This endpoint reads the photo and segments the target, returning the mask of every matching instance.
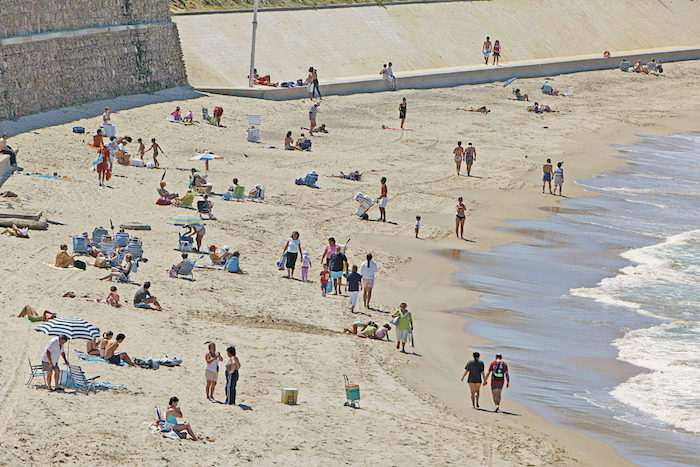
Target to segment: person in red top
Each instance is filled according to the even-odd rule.
[[[320,273],[320,279],[322,291],[322,296],[326,296],[328,289],[328,285],[330,276],[330,272],[328,268],[328,264],[323,264],[323,269]]]
[[[491,382],[492,396],[496,407],[495,412],[499,412],[501,397],[501,393],[505,381],[506,388],[509,387],[509,377],[508,366],[502,359],[502,354],[497,354],[494,361],[490,364],[488,372],[482,385],[487,386],[489,376],[491,376]]]
[[[499,40],[496,40],[494,44],[493,51],[493,65],[498,65],[499,60],[501,51],[501,46]]]

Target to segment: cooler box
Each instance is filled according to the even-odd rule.
[[[355,214],[360,217],[366,213],[374,204],[374,200],[370,197],[361,193],[357,193],[354,198],[359,204],[358,208]]]
[[[139,159],[133,159],[133,158],[129,160],[131,166],[140,167],[144,167],[145,165],[144,161]]]
[[[297,404],[298,393],[298,389],[294,388],[283,388],[282,393],[281,402],[285,404]]]

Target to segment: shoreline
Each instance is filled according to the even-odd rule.
[[[587,178],[627,165],[626,156],[613,146],[631,144],[642,139],[640,127],[621,125],[619,127],[600,130],[590,135],[583,135],[564,147],[561,152],[567,154],[567,171],[577,170],[575,180]],[[554,424],[522,402],[516,402],[508,399],[508,393],[504,390],[504,405],[508,410],[512,407],[523,415],[520,423],[506,422],[514,427],[530,427],[552,439],[556,440],[579,461],[589,465],[595,462],[634,465],[619,455],[612,445],[581,430]],[[429,341],[436,343],[434,353],[443,356],[449,355],[449,362],[455,364],[455,381],[461,376],[461,368],[471,356],[471,349],[489,342],[486,336],[473,336],[466,330],[469,326],[469,317],[449,312],[454,308],[448,299],[444,299],[420,311],[428,311],[431,320],[436,319],[441,322],[441,327],[431,323]],[[492,414],[474,413],[469,407],[469,392],[466,386],[447,389],[428,382],[439,380],[425,377],[425,372],[431,372],[428,364],[407,372],[405,380],[419,389],[435,396],[449,407],[462,415],[477,416],[478,421]],[[449,272],[430,271],[439,275],[438,283],[442,280],[451,281],[451,288],[457,289],[466,295],[460,308],[471,306],[480,301],[480,293],[469,291],[455,284],[455,276],[462,269],[455,260],[447,260],[444,253],[451,250],[470,251],[455,245],[436,245],[431,256],[437,259],[436,270],[449,265]],[[698,112],[687,114],[671,119],[664,123],[644,128],[644,134],[668,134],[697,130],[694,124],[700,116]],[[555,202],[542,205],[534,205],[519,216],[499,219],[490,227],[494,228],[519,220],[543,220],[552,215],[542,209],[552,205],[558,207],[562,198],[554,198]],[[521,235],[510,232],[504,233],[503,238],[477,247],[475,251],[491,251],[494,247],[525,240]],[[594,165],[582,164],[580,160],[571,161],[571,156],[584,156],[580,146],[592,139],[597,142],[587,152],[596,151],[602,155],[594,160]],[[577,183],[569,181],[566,192],[573,193],[569,198],[593,197],[599,194],[582,189]],[[458,348],[451,343],[459,340],[469,341],[469,352],[461,350],[449,352],[449,347]],[[487,386],[481,390],[481,398],[491,399]],[[425,268],[426,258],[421,257],[421,269]],[[421,336],[425,333],[424,324],[421,319]],[[644,370],[627,364],[638,373]],[[436,314],[442,315],[449,314],[449,318],[431,316]],[[444,333],[450,333],[450,343],[445,338]],[[484,356],[486,364],[492,358]],[[423,384],[415,383],[424,377]],[[455,290],[453,295],[461,295]],[[513,378],[517,382],[517,372]],[[441,339],[435,338],[441,333]],[[444,291],[439,295],[445,297]]]
[[[157,138],[163,142],[168,188],[177,191],[186,187],[188,160],[195,148],[210,147],[226,157],[212,164],[208,179],[220,191],[236,176],[248,187],[259,182],[268,188],[266,202],[229,203],[215,200],[216,222],[208,222],[206,244],[229,245],[240,252],[244,276],[197,269],[195,283],[167,278],[167,269],[175,258],[176,229],[166,223],[178,210],[153,205],[162,171],[119,167],[107,190],[98,188],[84,144],[69,129],[75,123],[92,129],[99,116],[53,127],[48,117],[40,130],[15,136],[27,171],[68,173],[67,182],[12,176],[6,187],[20,193],[12,208],[39,212],[68,224],[32,234],[29,240],[1,238],[7,262],[0,276],[25,287],[0,297],[10,341],[0,351],[0,373],[7,380],[0,389],[0,409],[7,410],[7,442],[30,443],[12,454],[22,461],[47,464],[68,452],[73,462],[109,455],[129,441],[128,432],[100,426],[99,444],[86,435],[86,442],[35,454],[29,446],[45,441],[43,433],[59,419],[58,434],[67,440],[89,431],[94,421],[75,417],[75,397],[22,387],[26,358],[36,359],[45,341],[8,311],[30,303],[128,335],[124,350],[136,357],[176,352],[183,360],[182,368],[150,374],[80,361],[87,375],[96,375],[127,388],[80,399],[84,414],[100,415],[100,422],[134,428],[150,418],[153,407],[174,394],[180,398],[195,429],[216,436],[217,444],[179,448],[144,431],[143,446],[125,454],[126,464],[156,463],[177,448],[180,464],[212,464],[239,447],[242,460],[290,463],[314,462],[365,463],[376,459],[373,450],[348,452],[368,435],[393,456],[420,464],[465,464],[464,439],[477,445],[466,464],[626,464],[610,445],[577,431],[551,424],[505,393],[504,408],[519,416],[473,411],[467,407],[468,389],[459,379],[471,350],[487,344],[486,339],[463,332],[469,320],[455,312],[475,304],[480,294],[457,285],[458,251],[486,250],[524,238],[506,228],[512,219],[546,219],[559,200],[539,193],[542,158],[566,159],[565,196],[592,196],[572,181],[625,164],[607,144],[637,139],[633,134],[653,131],[653,121],[666,117],[680,131],[672,114],[690,120],[690,114],[665,108],[671,100],[681,109],[698,111],[693,97],[697,61],[674,65],[663,79],[601,71],[556,77],[558,87],[576,86],[577,98],[539,98],[562,112],[554,115],[534,115],[507,98],[511,92],[495,87],[467,87],[408,92],[411,132],[386,132],[379,125],[396,120],[395,93],[324,98],[321,117],[332,133],[314,137],[314,152],[286,152],[248,143],[241,131],[247,114],[263,115],[262,137],[266,144],[277,144],[283,131],[304,124],[308,102],[273,103],[215,96],[150,105],[113,114],[121,134]],[[147,221],[154,229],[140,234],[150,261],[139,266],[136,281],[153,281],[154,293],[165,306],[165,314],[124,307],[117,311],[86,300],[61,298],[66,289],[98,298],[108,289],[99,270],[59,271],[39,264],[53,262],[54,249],[74,234],[106,223],[114,215],[114,223]],[[380,269],[372,304],[379,309],[349,313],[346,296],[322,298],[317,284],[283,279],[273,266],[291,229],[301,230],[303,248],[311,250],[314,269],[327,237],[351,238],[350,259],[357,265],[372,250]],[[207,341],[237,345],[245,368],[239,383],[242,402],[255,410],[233,410],[204,400],[202,355]],[[400,301],[407,301],[416,318],[416,356],[397,353],[392,343],[353,338],[340,331],[359,316],[385,322]],[[373,196],[381,175],[389,175],[389,223],[358,221],[352,197],[358,190]],[[154,116],[167,115],[175,104],[191,108],[224,105],[227,128],[203,126],[184,128]],[[456,139],[476,141],[478,156],[473,178],[456,177],[451,152]],[[343,407],[342,374],[362,384],[364,410],[354,411]],[[454,199],[463,194],[468,207],[467,242],[454,238]],[[302,403],[294,407],[280,405],[278,387],[299,387]],[[312,169],[320,174],[318,191],[295,185],[293,179]],[[358,168],[366,174],[360,183],[324,177],[329,174]],[[491,107],[490,115],[455,113],[454,107],[464,103]],[[645,91],[654,110],[638,109],[632,91]],[[420,241],[412,237],[415,215],[424,215]],[[532,93],[542,82],[523,79],[520,86]],[[49,143],[61,148],[50,161],[42,150]],[[136,287],[119,283],[119,290],[129,301]],[[482,408],[492,408],[489,392],[482,392]],[[37,421],[41,430],[29,430],[24,420]],[[513,384],[518,385],[518,368],[512,368]],[[599,88],[608,85],[613,92],[600,95]],[[682,89],[689,98],[674,100]]]

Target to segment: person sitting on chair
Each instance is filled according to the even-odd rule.
[[[520,90],[521,89],[516,89],[512,92],[514,92],[516,100],[522,100],[529,101],[529,98],[527,94],[522,94]]]
[[[215,219],[212,214],[213,202],[209,200],[208,194],[204,194],[203,200],[198,201],[197,205],[199,213],[201,219],[204,219],[203,214],[208,214],[208,219]]]
[[[182,252],[182,260],[177,264],[172,266],[170,270],[170,277],[176,277],[179,272],[180,269],[188,258],[188,253],[184,252],[183,254]]]
[[[117,277],[123,280],[127,279],[133,265],[132,259],[132,255],[130,253],[126,253],[124,260],[124,265],[120,266],[113,267],[108,275],[99,280],[107,280],[112,281],[113,278]]]

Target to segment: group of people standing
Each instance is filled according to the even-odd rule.
[[[464,161],[466,165],[467,176],[471,176],[471,168],[473,164],[476,159],[476,152],[475,148],[471,142],[469,142],[466,148],[462,147],[462,142],[458,140],[457,145],[453,151],[457,174],[459,177],[462,163]]]
[[[492,44],[488,35],[484,43],[483,42],[482,50],[486,65],[488,65],[489,58],[493,53],[493,65],[498,65],[502,49],[499,40],[497,40]]]

